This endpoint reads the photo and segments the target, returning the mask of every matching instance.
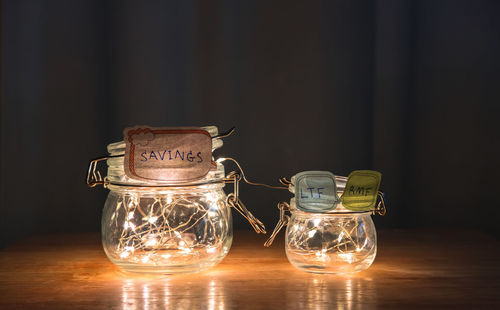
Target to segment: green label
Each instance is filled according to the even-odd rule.
[[[348,178],[344,192],[341,198],[342,203],[345,208],[354,211],[368,211],[374,209],[381,180],[382,174],[376,171],[366,170],[358,170],[351,172]]]

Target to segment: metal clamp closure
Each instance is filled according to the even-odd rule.
[[[387,212],[385,202],[385,195],[383,192],[379,191],[378,193],[378,197],[380,198],[379,204],[378,202],[376,209],[372,210],[372,214],[376,214],[382,216],[384,216],[386,213]]]
[[[288,225],[290,219],[289,215],[285,214],[286,211],[290,211],[290,207],[288,203],[284,202],[279,202],[277,206],[277,207],[280,211],[280,218],[276,226],[268,240],[264,243],[264,246],[269,247],[273,242],[275,238],[279,232],[282,228]]]
[[[228,194],[226,201],[229,205],[239,212],[243,217],[247,219],[256,232],[257,233],[261,233],[265,234],[266,232],[264,224],[253,215],[246,207],[239,197],[239,182],[242,177],[239,173],[233,171],[223,180],[227,183],[233,183],[233,193]]]
[[[103,187],[106,187],[108,183],[102,176],[98,168],[98,164],[101,162],[113,157],[118,157],[116,156],[104,156],[106,157],[101,157],[94,159],[89,162],[88,172],[86,178],[86,183],[90,188],[95,187],[99,185],[103,185]]]

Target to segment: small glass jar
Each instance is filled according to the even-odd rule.
[[[374,261],[377,250],[377,244],[376,229],[371,217],[371,212],[355,212],[344,209],[340,203],[334,211],[323,213],[310,213],[299,210],[295,205],[295,199],[292,197],[290,205],[291,216],[286,229],[286,254],[290,262],[296,267],[305,271],[317,273],[335,273],[339,274],[357,272],[367,269]]]
[[[105,252],[109,259],[124,271],[154,273],[179,273],[200,271],[216,265],[227,255],[232,242],[232,218],[229,204],[223,188],[225,184],[224,166],[217,161],[216,168],[211,170],[203,179],[184,183],[172,183],[161,181],[144,181],[127,178],[123,167],[124,141],[108,145],[108,151],[110,155],[107,159],[108,171],[104,184],[110,191],[104,206],[102,221],[102,241]],[[218,132],[216,127],[203,127],[213,138]],[[222,139],[214,138],[212,144],[213,150],[222,146]]]
[[[372,214],[385,215],[386,210],[383,193],[379,192],[381,200],[377,207],[366,211],[353,211],[344,207],[340,198],[330,209],[312,208],[308,205],[297,208],[296,197],[291,198],[290,204],[283,202],[279,202],[280,218],[273,232],[264,245],[268,247],[282,228],[286,226],[285,250],[288,259],[295,267],[308,272],[342,274],[358,272],[367,269],[374,261],[377,251],[377,239],[375,226],[371,218]],[[333,190],[339,198],[343,194],[349,178],[332,175],[335,179]],[[298,180],[295,175],[290,182],[282,177],[282,183],[288,185],[291,192],[296,194],[294,180]],[[326,187],[314,187],[316,183],[308,181],[307,190],[319,189],[326,190]],[[300,198],[308,198],[302,194],[299,188]],[[319,171],[313,171],[317,176]],[[319,174],[325,175],[323,171]]]

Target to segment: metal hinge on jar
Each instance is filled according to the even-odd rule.
[[[227,203],[237,210],[241,215],[247,219],[257,233],[261,233],[265,234],[266,232],[264,224],[259,220],[248,210],[239,197],[239,181],[243,179],[244,182],[250,185],[257,186],[262,186],[267,188],[276,189],[288,189],[287,187],[277,186],[273,186],[261,183],[250,182],[246,177],[243,170],[240,165],[235,159],[227,157],[228,158],[219,158],[216,162],[221,163],[227,160],[232,161],[239,169],[240,173],[233,171],[225,178],[225,183],[233,183],[234,188],[234,192],[227,196]]]
[[[86,183],[90,188],[95,187],[99,185],[103,185],[103,187],[106,187],[108,183],[105,178],[103,178],[101,172],[100,174],[99,167],[98,167],[100,162],[105,161],[111,158],[118,157],[122,157],[122,155],[119,155],[115,156],[106,156],[97,158],[90,161],[86,178]]]
[[[269,247],[273,242],[275,238],[279,232],[283,227],[287,226],[290,220],[290,219],[289,215],[285,214],[286,211],[290,211],[290,207],[288,203],[284,202],[280,202],[277,207],[280,211],[280,218],[276,226],[268,240],[264,243],[264,246]]]
[[[266,232],[264,224],[253,215],[246,207],[239,197],[239,182],[241,178],[240,174],[234,171],[233,171],[223,180],[227,183],[233,183],[234,191],[228,195],[226,201],[229,205],[239,212],[243,217],[247,219],[256,232],[257,233],[261,233],[265,234]]]

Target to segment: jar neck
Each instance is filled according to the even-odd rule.
[[[212,182],[198,183],[167,186],[141,186],[131,185],[117,184],[111,183],[107,185],[108,189],[112,191],[121,192],[138,192],[142,193],[149,192],[157,194],[177,194],[175,195],[184,194],[188,194],[204,192],[217,191],[222,190],[226,183],[222,181],[214,181]]]
[[[349,210],[343,207],[342,203],[338,203],[337,207],[334,210],[326,212],[308,212],[300,210],[296,206],[295,198],[290,199],[290,212],[292,215],[303,216],[359,216],[370,215],[373,213],[370,211],[355,211]]]
[[[370,216],[373,214],[372,213],[368,211],[362,212],[356,212],[352,211],[348,212],[334,212],[332,211],[323,213],[317,212],[305,212],[298,210],[291,210],[291,215],[297,217],[361,217]]]
[[[125,173],[123,169],[123,158],[112,158],[107,160],[108,162],[108,172],[106,177],[106,181],[113,185],[120,186],[145,187],[181,187],[198,186],[215,183],[220,183],[224,181],[225,175],[225,170],[222,163],[217,163],[216,167],[212,170],[204,177],[200,179],[180,182],[163,181],[155,180],[142,180],[129,178]]]

